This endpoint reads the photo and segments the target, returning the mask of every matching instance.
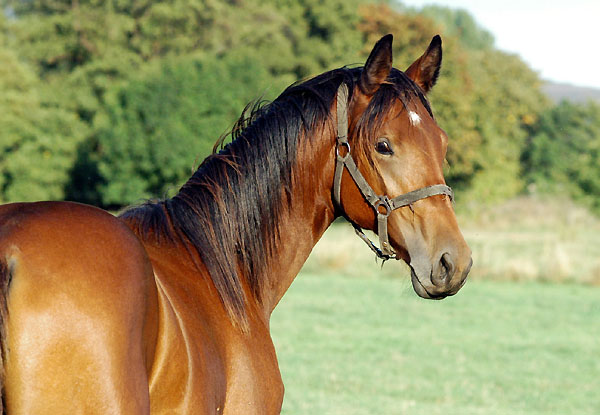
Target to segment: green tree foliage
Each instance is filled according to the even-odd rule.
[[[0,44],[0,92],[0,174],[0,202],[15,200],[30,201],[48,199],[60,199],[65,196],[64,188],[69,179],[69,173],[76,157],[76,148],[85,136],[85,125],[80,122],[75,114],[46,102],[41,94],[41,83],[33,71],[19,60],[15,52]]]
[[[325,70],[351,63],[362,62],[358,53],[363,46],[361,34],[355,29],[360,20],[357,12],[359,5],[372,2],[367,0],[267,0],[266,3],[270,4],[288,23],[283,27],[285,36],[289,40],[293,57],[288,64],[296,78],[302,78],[320,73]]]
[[[591,102],[586,105],[563,101],[558,105],[544,112],[538,122],[531,127],[531,135],[528,146],[523,153],[523,164],[527,178],[532,188],[540,192],[567,192],[576,199],[583,200],[596,211],[600,213],[600,104]]]
[[[18,19],[13,27],[20,55],[34,66],[45,81],[64,84],[66,78],[69,88],[62,94],[84,115],[91,118],[102,103],[103,93],[110,84],[134,76],[142,65],[152,59],[189,54],[215,56],[247,50],[260,57],[264,67],[276,76],[286,76],[289,83],[332,67],[356,60],[356,52],[361,46],[359,33],[350,29],[358,20],[356,9],[361,0],[289,0],[249,0],[230,2],[219,0],[182,0],[126,2],[115,0],[98,1],[84,0],[61,0],[24,2],[16,0],[4,0],[3,5],[11,9]]]
[[[475,120],[475,130],[480,138],[480,144],[477,150],[477,155],[473,162],[473,173],[466,182],[468,188],[466,193],[472,198],[490,201],[513,196],[523,190],[524,184],[521,179],[520,155],[526,143],[528,127],[536,121],[540,113],[549,106],[549,102],[540,90],[541,82],[538,76],[517,56],[494,50],[483,50],[478,52],[471,52],[469,64],[472,75],[473,100],[471,117]]]
[[[99,189],[109,189],[111,185],[96,186],[96,181],[109,176],[98,171],[100,159],[106,155],[98,144],[99,128],[103,128],[102,135],[107,135],[102,122],[96,122],[96,117],[114,109],[106,94],[139,79],[139,75],[147,73],[155,60],[167,60],[192,55],[212,59],[220,59],[227,55],[252,55],[272,77],[272,84],[267,93],[305,77],[343,63],[356,62],[356,52],[360,47],[360,37],[356,31],[348,30],[357,20],[356,8],[360,0],[297,1],[251,0],[228,2],[217,0],[183,0],[127,2],[117,1],[63,0],[22,2],[15,0],[3,0],[2,5],[14,15],[10,27],[13,46],[21,58],[28,62],[43,81],[40,93],[54,102],[56,107],[75,112],[90,127],[88,135],[78,150],[79,154],[68,190],[68,197],[92,203],[113,199],[98,193]],[[267,87],[254,88],[254,98]],[[130,194],[129,200],[138,199],[142,194]],[[223,129],[233,121],[220,125]],[[335,10],[335,16],[327,10]],[[219,107],[220,102],[210,104]]]
[[[369,0],[145,0],[130,2],[119,0],[0,0],[10,18],[0,21],[2,65],[0,83],[3,87],[0,140],[0,198],[7,200],[39,198],[68,198],[113,207],[164,192],[180,183],[208,152],[216,138],[231,125],[247,102],[262,95],[271,98],[293,81],[345,64],[362,63],[373,44],[382,34],[393,33],[395,65],[403,70],[422,53],[433,35],[441,33],[444,43],[444,61],[440,80],[430,96],[438,122],[451,136],[447,174],[450,184],[473,199],[508,197],[523,189],[520,156],[541,112],[549,106],[539,89],[539,78],[519,58],[493,49],[493,39],[466,11],[430,6],[420,10],[408,9],[394,2],[373,3]],[[53,170],[45,176],[26,167],[28,163]]]
[[[212,151],[212,144],[239,115],[241,110],[259,89],[272,81],[267,72],[256,60],[241,56],[228,56],[221,59],[204,59],[193,57],[161,60],[146,68],[136,79],[107,91],[105,111],[97,117],[96,127],[99,150],[98,169],[103,179],[100,190],[103,205],[113,206],[130,203],[133,195],[137,198],[164,194],[176,184],[180,184],[192,173],[199,162]]]

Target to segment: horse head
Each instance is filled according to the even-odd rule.
[[[364,67],[350,91],[345,91],[343,86],[338,93],[338,117],[337,162],[333,193],[340,210],[356,227],[372,230],[379,234],[380,248],[371,243],[372,249],[383,259],[402,259],[410,266],[413,286],[417,294],[424,298],[443,298],[456,293],[464,283],[472,263],[471,252],[459,229],[453,207],[453,193],[445,184],[443,166],[448,144],[448,136],[437,124],[425,96],[435,84],[440,70],[442,57],[441,40],[439,36],[434,37],[426,51],[404,73],[392,67],[392,35],[382,38],[374,47]]]

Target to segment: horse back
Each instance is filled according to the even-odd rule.
[[[156,289],[152,269],[145,250],[135,235],[119,220],[105,211],[89,206],[66,202],[40,202],[0,205],[0,260],[2,272],[3,337],[4,355],[4,397],[9,413],[67,413],[74,410],[89,413],[147,413],[149,408],[147,382],[152,363],[157,333]]]

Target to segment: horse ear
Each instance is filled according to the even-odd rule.
[[[393,36],[389,34],[380,39],[375,45],[368,58],[360,77],[359,86],[362,92],[369,96],[373,95],[378,90],[380,86],[387,78],[392,68],[392,46]]]
[[[440,35],[433,36],[433,38],[429,46],[423,55],[410,65],[410,67],[405,71],[406,75],[410,78],[427,94],[435,84],[439,75],[442,59],[442,43]]]

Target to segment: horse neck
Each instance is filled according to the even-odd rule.
[[[296,179],[292,190],[284,199],[284,203],[288,203],[288,207],[284,209],[279,228],[279,241],[276,252],[272,254],[268,279],[264,287],[262,306],[266,315],[269,316],[293,281],[310,254],[314,246],[335,218],[335,211],[332,199],[332,192],[335,154],[333,132],[324,127],[323,131],[310,131],[311,139],[302,140],[293,175]]]
[[[261,313],[267,319],[299,271],[315,244],[334,219],[334,210],[331,193],[335,163],[334,132],[330,122],[324,121],[293,138],[273,136],[270,143],[254,141],[251,148],[248,140],[239,137],[226,151],[208,158],[176,196],[165,203],[174,230],[204,264],[230,316],[243,325],[249,309]],[[294,145],[287,158],[273,151],[281,152]],[[293,128],[282,128],[281,134],[298,131]],[[252,152],[251,156],[242,156],[242,151]],[[281,141],[288,139],[288,144],[282,148]],[[256,168],[242,163],[257,163]],[[270,178],[261,177],[271,174]]]

